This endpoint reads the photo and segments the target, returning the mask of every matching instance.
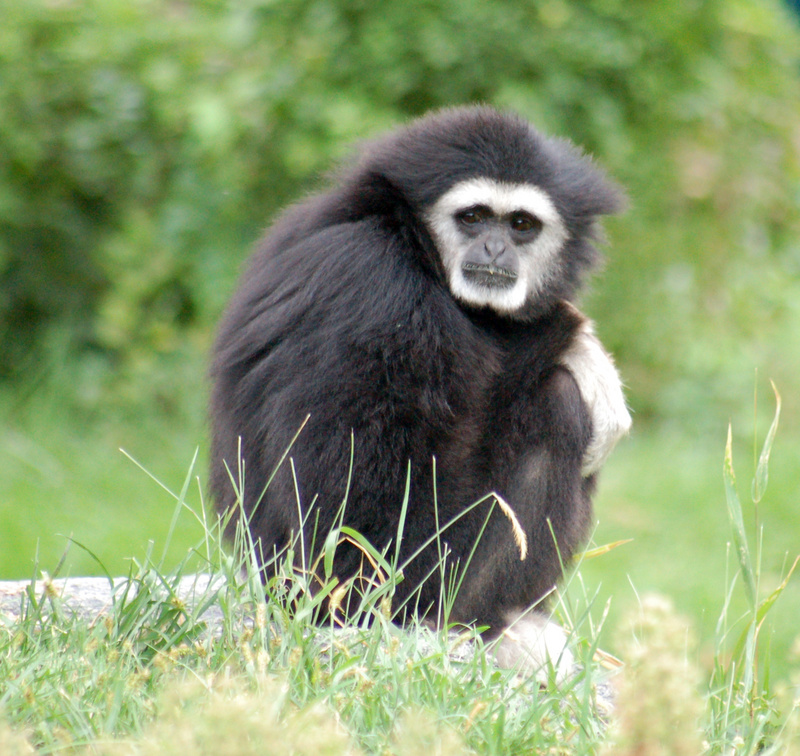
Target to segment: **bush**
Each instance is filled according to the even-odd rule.
[[[712,399],[729,413],[728,396],[739,398],[752,370],[730,371],[743,350],[753,362],[769,361],[779,382],[793,381],[790,362],[800,349],[795,327],[800,284],[785,272],[800,272],[798,32],[777,2],[709,0],[691,4],[647,4],[635,14],[613,0],[538,0],[412,2],[385,5],[353,0],[246,0],[224,3],[7,0],[0,38],[0,313],[0,377],[27,378],[73,357],[101,365],[100,376],[150,374],[152,354],[170,354],[187,342],[201,348],[233,285],[239,264],[274,211],[303,191],[351,142],[436,106],[481,100],[516,109],[552,133],[567,135],[594,153],[629,189],[633,208],[627,217],[611,224],[612,261],[589,307],[634,384],[639,415],[695,409]],[[760,342],[766,328],[782,338],[780,349]]]

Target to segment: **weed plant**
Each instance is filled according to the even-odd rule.
[[[187,514],[201,522],[206,535],[172,571],[152,549],[122,582],[107,576],[114,590],[108,611],[89,619],[72,611],[52,577],[31,585],[13,616],[0,616],[0,754],[222,754],[426,754],[743,754],[800,753],[798,701],[780,701],[769,684],[769,656],[759,646],[767,616],[795,569],[789,569],[782,584],[763,597],[759,578],[763,538],[756,521],[757,544],[749,546],[728,443],[724,468],[737,569],[722,600],[715,654],[709,668],[703,670],[687,624],[664,598],[643,598],[638,611],[622,626],[625,667],[621,668],[596,645],[607,611],[582,581],[579,563],[552,604],[559,619],[569,631],[580,669],[558,685],[552,668],[544,685],[531,676],[496,668],[478,631],[458,626],[437,630],[413,619],[402,629],[392,621],[403,608],[392,605],[393,588],[403,576],[394,546],[379,552],[353,531],[341,526],[326,538],[317,563],[305,563],[306,545],[297,541],[274,578],[262,584],[263,559],[242,527],[231,544],[220,537],[225,525],[186,505],[193,467],[176,499],[173,530]],[[368,568],[360,581],[340,585],[331,571],[334,550],[344,538],[362,548]],[[755,518],[764,492],[780,404],[762,450],[753,488]],[[741,582],[749,605],[742,617],[731,617],[730,598]],[[581,559],[599,557],[610,546],[586,552]]]

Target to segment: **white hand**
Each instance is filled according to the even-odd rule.
[[[582,474],[587,477],[600,469],[618,441],[629,432],[632,421],[625,402],[620,378],[612,359],[595,335],[592,322],[585,318],[573,343],[562,358],[562,363],[571,373],[577,382],[579,390],[592,418],[593,434],[583,460]]]

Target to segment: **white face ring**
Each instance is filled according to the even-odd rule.
[[[440,197],[426,216],[426,220],[446,270],[451,291],[456,298],[472,305],[490,307],[501,313],[511,313],[521,308],[527,300],[546,287],[558,271],[558,254],[568,237],[566,228],[550,197],[539,187],[526,184],[507,184],[484,178],[475,178],[458,183]],[[464,277],[461,264],[464,253],[465,238],[456,218],[458,212],[478,205],[488,207],[497,215],[506,215],[516,211],[524,211],[538,218],[543,224],[541,231],[531,243],[520,249],[520,268],[514,286],[504,289],[495,289],[478,286]]]

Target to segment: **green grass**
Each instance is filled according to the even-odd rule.
[[[130,754],[137,753],[264,753],[290,754],[401,753],[524,753],[555,749],[568,742],[580,753],[596,749],[604,726],[594,706],[594,682],[600,671],[590,658],[594,651],[589,639],[579,645],[585,668],[567,683],[556,688],[554,671],[546,690],[531,676],[519,676],[491,665],[475,632],[462,629],[460,634],[437,633],[417,624],[403,631],[392,624],[387,590],[398,577],[388,568],[366,593],[355,597],[361,604],[360,618],[341,630],[338,620],[318,626],[310,621],[334,594],[335,582],[313,587],[308,570],[287,571],[267,585],[268,602],[248,548],[226,552],[212,528],[173,574],[165,575],[149,561],[131,573],[130,589],[99,622],[76,619],[67,611],[56,590],[47,585],[39,594],[31,590],[20,620],[0,625],[0,707],[8,723],[0,738],[20,749],[34,746],[42,752]],[[193,569],[224,576],[223,587],[210,588],[197,609],[179,598],[176,589],[180,576]],[[223,610],[218,632],[206,633],[200,610],[213,603]],[[451,657],[452,650],[469,642],[478,650],[465,656]],[[371,550],[371,561],[386,566],[383,555]],[[187,514],[180,493],[175,512]]]
[[[637,432],[617,450],[601,479],[594,544],[634,540],[584,562],[566,584],[560,615],[573,632],[585,672],[565,686],[540,690],[534,682],[494,668],[481,653],[457,662],[447,652],[453,640],[417,627],[401,632],[387,621],[385,602],[372,601],[373,625],[343,635],[309,625],[314,598],[298,578],[294,613],[261,601],[257,580],[240,580],[244,556],[228,553],[202,525],[203,453],[192,468],[196,439],[204,433],[199,413],[165,422],[146,415],[129,422],[97,422],[80,429],[58,405],[41,405],[6,426],[0,439],[1,466],[9,472],[0,479],[0,577],[19,578],[57,569],[70,532],[75,542],[60,567],[60,574],[129,574],[140,590],[133,601],[119,603],[105,620],[89,624],[60,610],[57,596],[33,596],[22,621],[0,623],[0,753],[53,752],[121,754],[146,753],[226,753],[263,753],[263,743],[276,744],[274,753],[602,753],[657,753],[642,749],[642,738],[651,738],[654,750],[672,736],[671,753],[789,753],[792,726],[797,728],[797,656],[800,597],[798,576],[781,586],[797,551],[797,443],[780,435],[770,458],[769,488],[755,507],[748,494],[768,424],[754,438],[734,437],[729,449],[738,480],[735,497],[724,476],[725,440],[690,439],[670,432]],[[203,637],[203,623],[173,596],[156,591],[194,570],[225,574],[230,587],[218,598],[226,618],[219,638]],[[628,666],[616,679],[620,702],[610,734],[594,707],[593,683],[607,673],[592,658],[597,647],[621,657]],[[744,559],[734,540],[737,502],[749,548]],[[148,474],[117,449],[124,447],[148,469]],[[242,623],[242,610],[257,619],[252,627]],[[774,606],[768,598],[780,586]]]
[[[156,416],[151,410],[132,417],[83,419],[53,400],[36,402],[0,427],[0,579],[31,578],[35,563],[51,572],[68,549],[61,575],[101,575],[100,566],[92,555],[70,543],[68,536],[87,547],[112,574],[127,574],[132,556],[142,559],[151,541],[159,555],[164,548],[172,514],[172,498],[119,450],[123,448],[169,489],[179,490],[198,444],[201,452],[195,471],[201,485],[205,480],[205,427],[201,402],[190,403],[179,415]],[[731,539],[722,472],[726,430],[722,424],[717,438],[637,423],[632,436],[620,445],[601,474],[595,510],[598,526],[593,540],[598,544],[633,539],[603,558],[588,562],[581,573],[588,585],[598,589],[603,603],[611,599],[609,627],[615,626],[623,613],[637,605],[637,593],[658,592],[672,597],[678,610],[692,618],[706,656],[713,641],[721,599],[736,566],[727,546]],[[759,511],[766,535],[760,568],[765,589],[777,586],[800,548],[798,497],[800,490],[800,436],[780,431],[771,459],[769,488]],[[791,650],[800,635],[800,578],[788,585],[785,600],[776,605],[770,630],[774,674],[787,679],[792,665]],[[167,547],[166,566],[176,565],[188,547],[203,536],[197,521],[184,517]],[[747,485],[755,470],[752,433],[734,437],[734,459],[739,477]],[[767,403],[762,401],[765,416],[760,419],[758,449],[771,420]],[[197,484],[187,494],[188,503],[198,509],[202,498]],[[612,632],[603,631],[602,642],[612,650],[616,649]],[[744,599],[737,591],[733,608],[744,610]],[[754,539],[753,514],[744,518]]]
[[[101,568],[93,556],[72,544],[70,538],[91,550],[112,574],[127,574],[132,556],[142,558],[151,540],[159,550],[164,547],[173,509],[173,499],[120,450],[123,449],[169,489],[179,489],[198,446],[206,433],[199,413],[157,417],[152,410],[132,417],[93,417],[86,421],[81,414],[61,408],[55,400],[33,403],[20,415],[9,416],[0,427],[0,553],[0,579],[31,578],[35,563],[51,571],[67,550],[62,575],[99,575]],[[188,547],[202,537],[202,528],[186,518],[172,538],[167,554],[168,564],[176,565]],[[205,462],[202,456],[194,470],[204,482]],[[194,486],[191,493],[192,504],[199,507],[198,487]]]
[[[678,610],[691,618],[699,636],[704,661],[710,659],[723,595],[738,569],[732,542],[732,532],[727,510],[723,470],[725,436],[722,428],[719,439],[693,439],[669,433],[637,433],[617,450],[602,476],[595,511],[599,523],[593,539],[598,543],[633,539],[602,558],[586,563],[582,571],[585,582],[598,586],[601,600],[611,599],[609,627],[615,627],[621,615],[636,605],[640,594],[654,591],[672,597]],[[780,432],[771,457],[769,490],[760,505],[761,536],[756,528],[755,511],[748,495],[753,471],[751,439],[741,438],[733,448],[734,462],[741,489],[745,523],[752,544],[763,538],[760,565],[762,591],[767,593],[779,585],[800,549],[800,466],[800,445],[796,439],[783,439]],[[800,664],[800,576],[795,576],[774,608],[771,621],[764,629],[764,642],[771,650],[773,674],[786,679]],[[743,612],[747,608],[743,590],[734,591],[731,612]],[[602,641],[613,650],[615,646],[612,633],[603,633]]]
[[[383,555],[364,545],[372,564],[382,565],[382,579],[367,581],[371,588],[356,597],[362,612],[342,629],[335,619],[317,626],[311,620],[336,594],[336,583],[313,584],[309,569],[288,570],[266,585],[267,601],[243,533],[232,551],[218,540],[218,527],[211,526],[175,569],[167,573],[152,554],[129,572],[129,588],[115,600],[108,614],[92,621],[72,616],[51,584],[29,592],[19,619],[0,622],[0,753],[141,754],[434,754],[612,753],[616,754],[781,753],[791,746],[798,705],[776,699],[764,667],[759,667],[757,624],[773,605],[756,601],[738,622],[722,600],[720,628],[738,625],[747,641],[739,647],[728,631],[718,633],[710,673],[702,673],[689,623],[664,598],[646,598],[618,629],[627,667],[613,678],[619,692],[610,727],[607,708],[597,707],[596,684],[610,676],[598,660],[598,630],[605,620],[603,606],[580,572],[572,574],[558,610],[582,666],[576,675],[558,685],[552,671],[544,688],[533,677],[495,668],[474,632],[441,633],[417,625],[401,630],[391,623],[391,586],[398,576]],[[177,593],[179,578],[195,570],[220,576],[194,604]],[[187,506],[184,494],[195,473],[191,468],[173,503],[179,520],[203,520],[202,513]],[[759,585],[757,546],[739,566]],[[220,607],[223,617],[211,633],[201,614],[211,604]],[[475,645],[471,654],[454,653],[467,642]],[[335,550],[335,540],[327,539],[324,552]]]

